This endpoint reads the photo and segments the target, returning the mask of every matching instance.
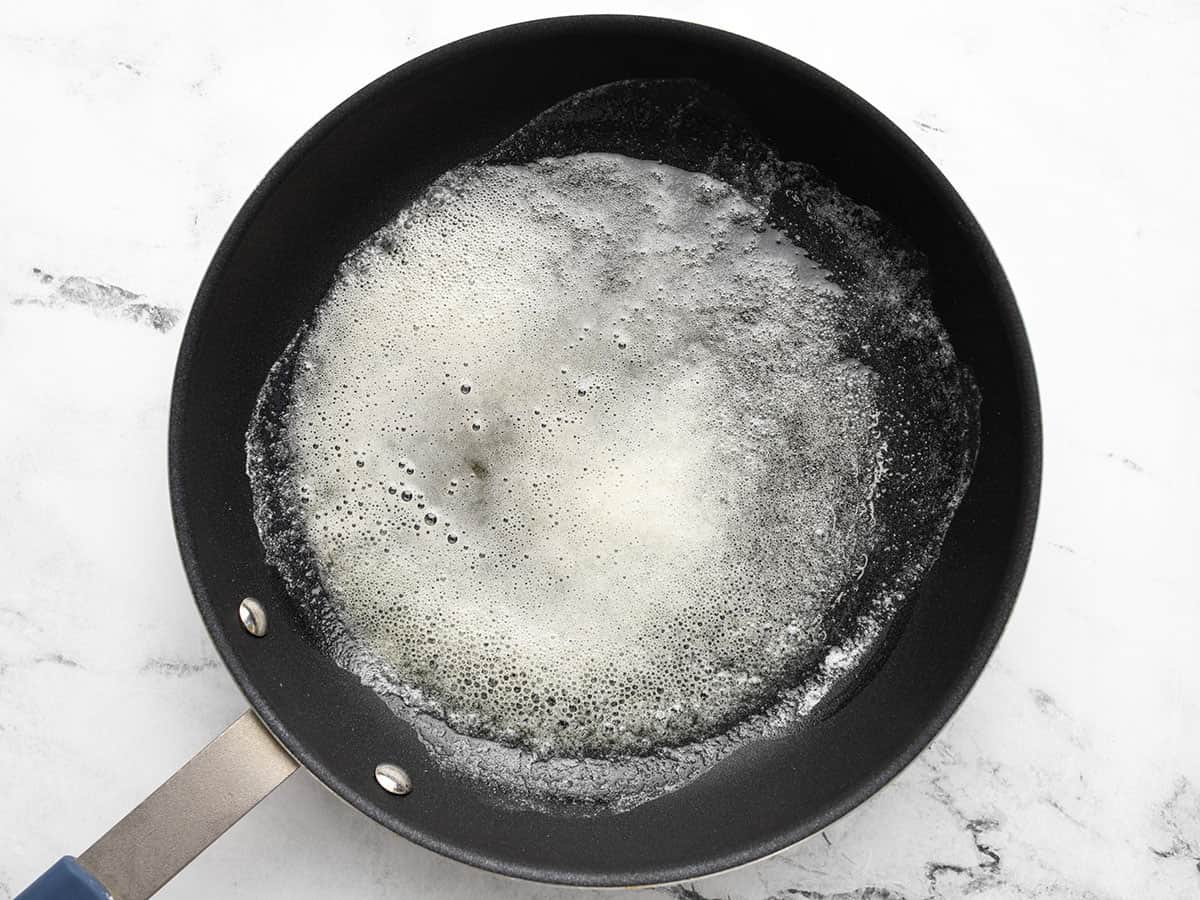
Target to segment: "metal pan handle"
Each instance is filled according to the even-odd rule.
[[[76,859],[65,856],[14,900],[146,900],[298,768],[298,764],[283,748],[252,711],[247,711]]]

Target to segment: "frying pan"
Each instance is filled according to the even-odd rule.
[[[77,860],[66,856],[21,897],[147,897],[295,768],[298,762],[359,811],[411,841],[466,863],[510,876],[569,885],[646,885],[686,880],[756,860],[812,835],[865,800],[908,764],[947,721],[981,671],[1012,608],[1029,553],[1040,484],[1040,421],[1032,358],[1010,287],[978,223],[931,161],[880,113],[843,86],[785,54],[738,36],[683,22],[639,17],[587,16],[529,22],[480,34],[433,51],[379,78],[329,113],[281,158],[237,215],[204,277],[183,337],[173,388],[169,440],[171,499],[181,555],[201,615],[223,660],[253,709]],[[433,764],[414,733],[376,695],[318,650],[267,563],[253,523],[243,435],[267,370],[322,296],[340,260],[436,176],[492,147],[536,114],[577,91],[616,80],[684,76],[704,81],[733,100],[782,158],[812,162],[848,195],[889,218],[928,258],[935,308],[960,358],[973,372],[982,396],[980,447],[973,477],[936,561],[872,667],[791,736],[748,745],[687,786],[621,814],[584,817],[516,806]]]

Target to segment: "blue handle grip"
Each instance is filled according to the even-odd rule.
[[[64,856],[27,888],[15,897],[14,900],[111,900],[110,894],[100,881],[79,863],[74,857]]]

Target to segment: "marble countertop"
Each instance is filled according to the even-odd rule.
[[[1200,6],[1172,1],[947,3],[795,4],[769,11],[750,4],[643,2],[637,11],[688,18],[754,36],[815,64],[877,105],[916,140],[956,185],[991,237],[1021,303],[1038,363],[1046,428],[1045,488],[1037,539],[1020,602],[992,662],[951,724],[892,785],[818,837],[762,863],[658,894],[684,899],[1112,898],[1200,896],[1200,690],[1196,429],[1200,295],[1195,272],[1200,184],[1195,165],[1200,129]],[[277,157],[326,110],[381,72],[446,41],[505,22],[586,9],[575,2],[490,4],[290,3],[286,15],[242,2],[150,2],[9,4],[0,24],[0,569],[0,900],[7,900],[58,855],[80,851],[245,708],[190,603],[168,511],[165,456],[167,405],[180,325],[211,253],[242,201]],[[412,846],[356,813],[301,772],[166,887],[163,897],[383,896],[569,898],[581,892],[507,881]]]

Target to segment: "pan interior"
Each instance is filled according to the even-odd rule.
[[[443,764],[529,800],[573,801],[587,811],[620,811],[675,789],[749,741],[796,727],[837,680],[856,667],[932,561],[971,474],[977,431],[975,386],[931,310],[923,261],[870,210],[848,199],[808,164],[782,162],[723,97],[695,80],[620,82],[578,94],[536,118],[486,157],[444,175],[347,259],[309,326],[302,329],[267,378],[248,437],[249,468],[264,545],[333,658],[383,695]],[[622,155],[629,149],[690,168]]]

